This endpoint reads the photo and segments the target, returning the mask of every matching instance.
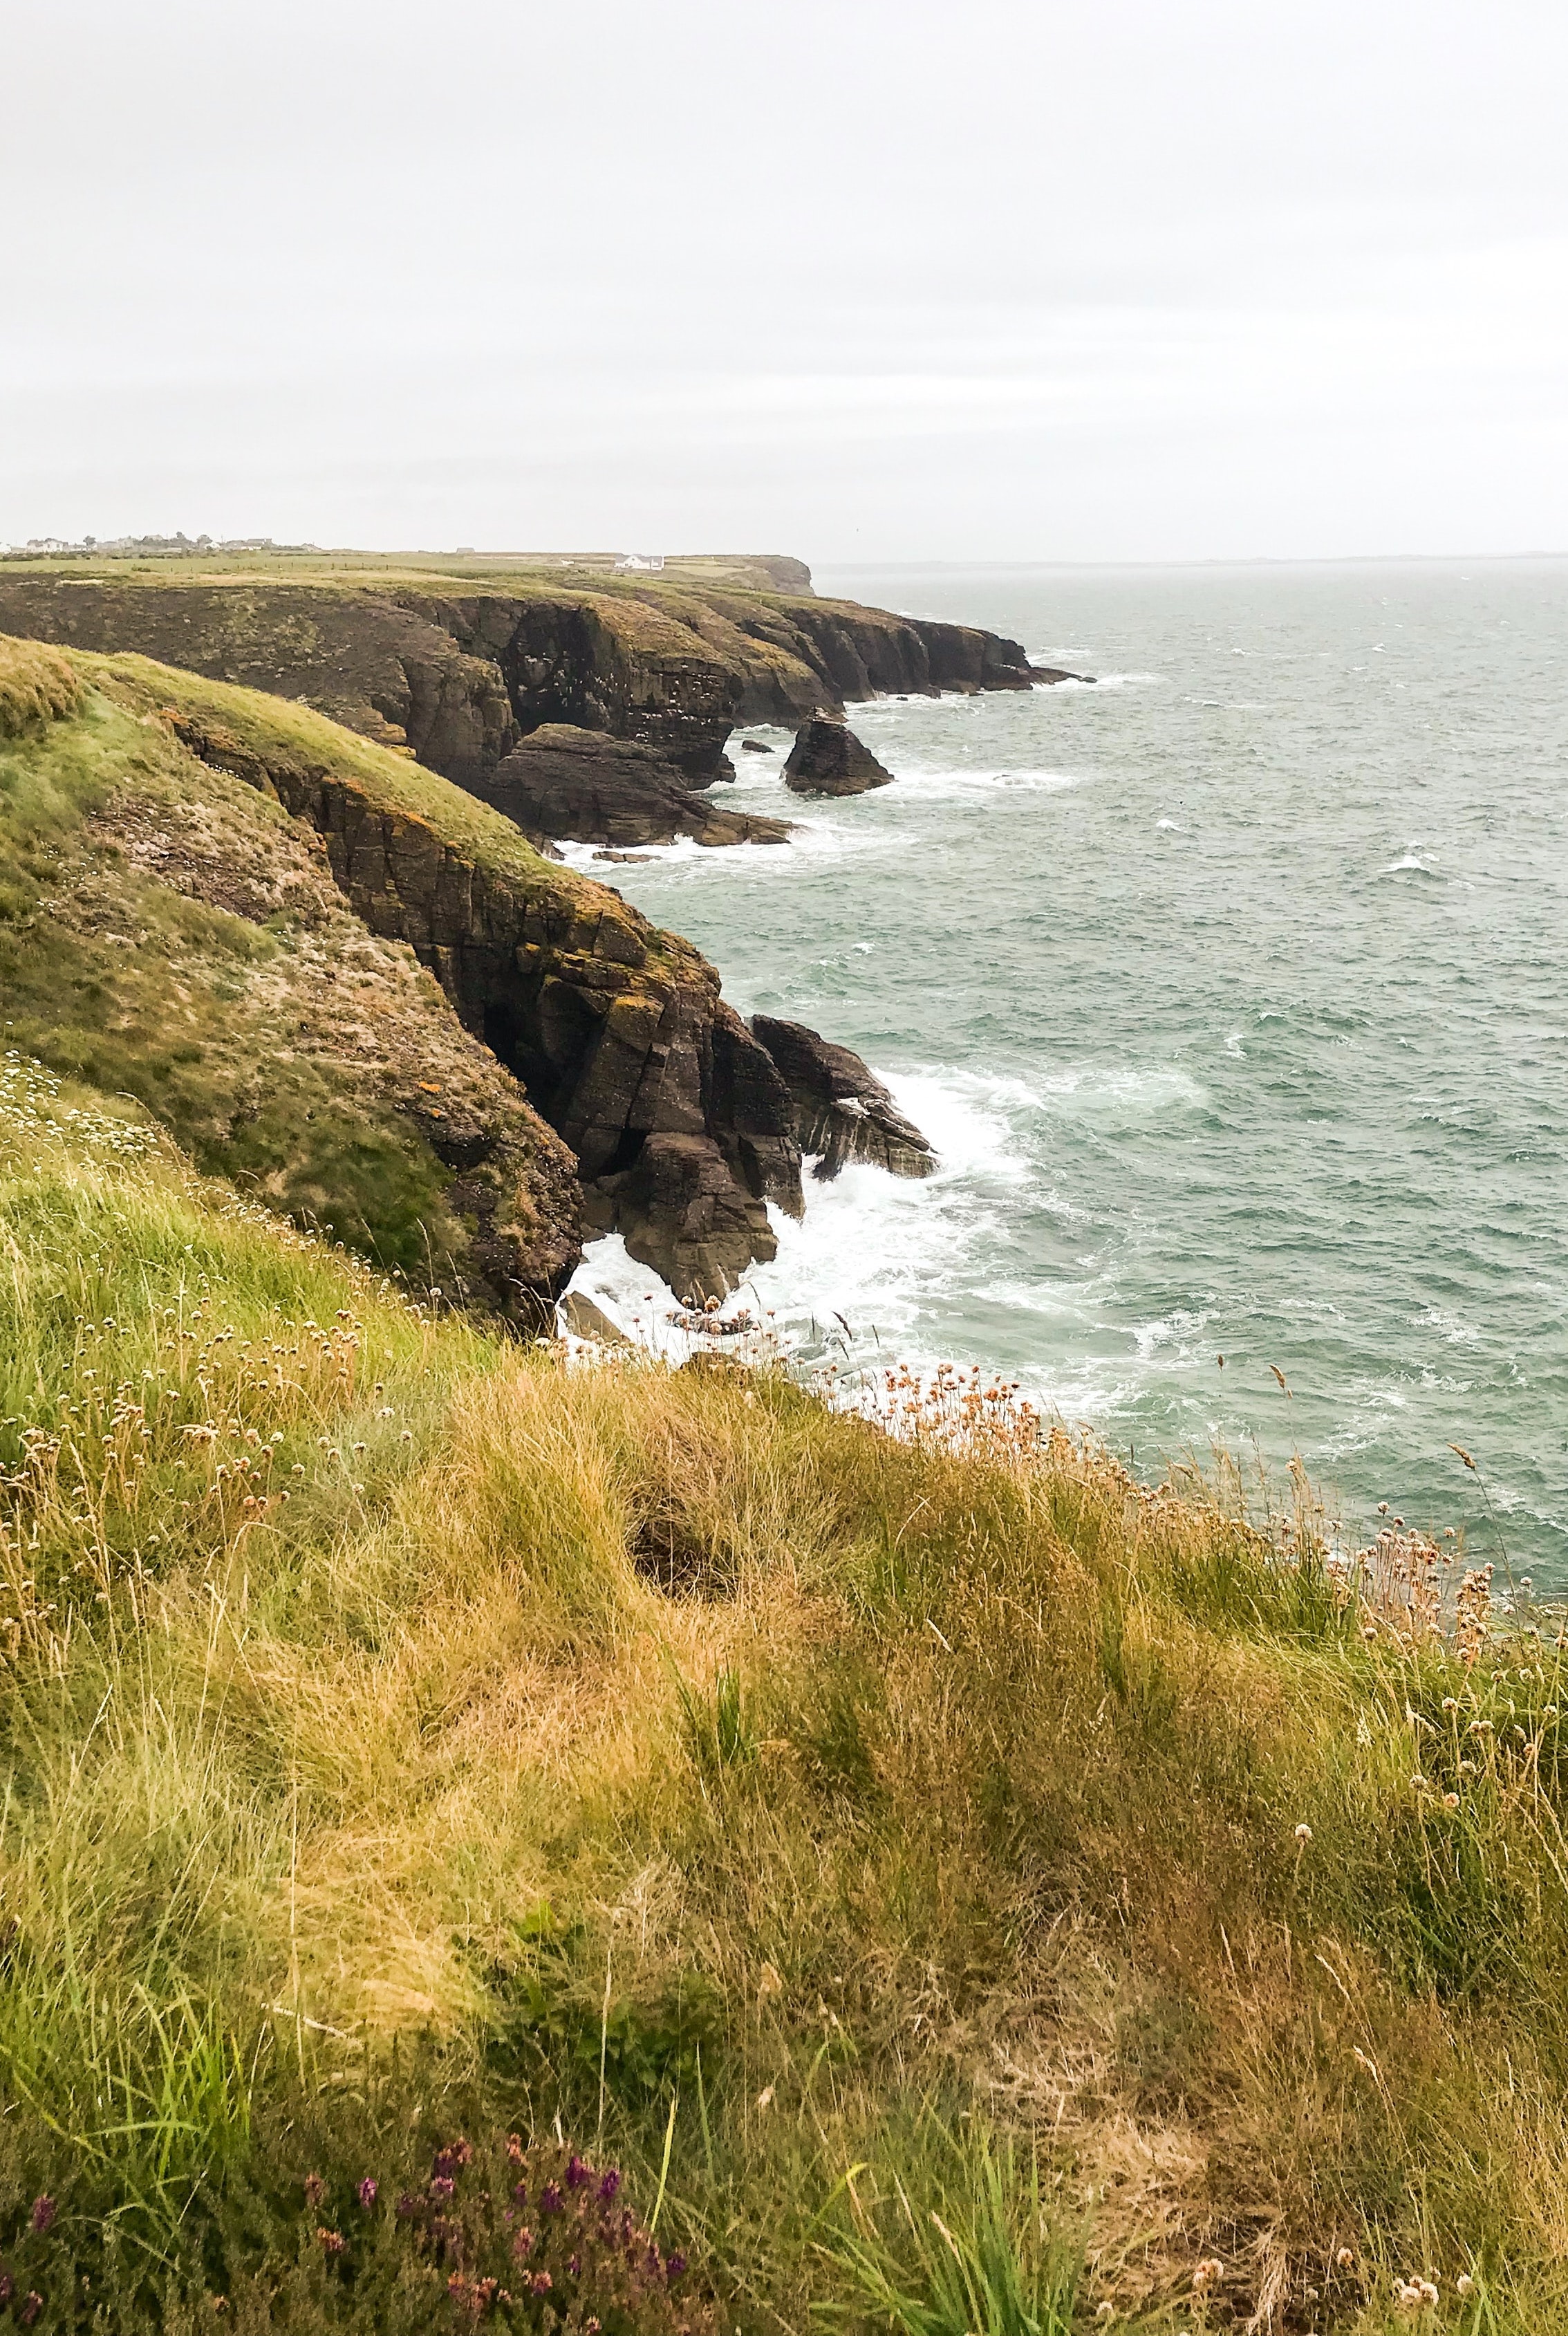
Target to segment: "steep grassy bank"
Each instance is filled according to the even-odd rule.
[[[5,1796],[0,1840],[0,2262],[41,2326],[530,2327],[804,2329],[809,2322],[1007,2336],[1102,2324],[1177,2327],[1550,2329],[1564,2315],[1565,1876],[1557,1649],[1492,1628],[1476,1582],[1457,1645],[1431,1627],[1427,1548],[1393,1526],[1354,1594],[1324,1566],[1308,1500],[1265,1538],[1190,1483],[1147,1494],[1101,1454],[1034,1441],[1002,1392],[889,1393],[904,1437],[836,1416],[775,1375],[564,1364],[419,1311],[365,1270],[196,1175],[133,1107],[66,1087],[13,1055],[0,1081]]]

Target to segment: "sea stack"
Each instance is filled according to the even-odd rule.
[[[759,1015],[750,1022],[751,1034],[772,1058],[794,1105],[796,1135],[803,1153],[817,1155],[816,1179],[830,1182],[848,1163],[866,1163],[900,1177],[920,1179],[932,1175],[937,1163],[934,1150],[922,1132],[900,1112],[888,1091],[854,1051],[827,1040],[805,1025]]]
[[[892,783],[893,776],[837,715],[818,714],[800,728],[784,769],[785,784],[798,793],[842,796],[860,793]]]

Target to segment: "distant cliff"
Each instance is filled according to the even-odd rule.
[[[104,653],[131,650],[201,675],[299,700],[467,787],[477,788],[522,735],[546,724],[569,724],[653,745],[697,785],[722,774],[724,743],[742,722],[797,724],[813,713],[879,695],[1026,688],[1063,676],[1031,667],[1019,644],[977,628],[917,619],[810,596],[808,571],[785,559],[674,563],[659,574],[620,575],[607,565],[443,572],[347,560],[281,560],[213,572],[189,560],[110,565],[6,563],[0,570],[0,631]],[[789,583],[790,590],[759,589],[758,579]]]

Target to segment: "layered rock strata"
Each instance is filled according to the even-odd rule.
[[[857,1055],[799,1023],[758,1015],[750,1027],[781,1073],[793,1104],[795,1130],[803,1153],[818,1156],[813,1174],[825,1182],[835,1178],[848,1163],[866,1163],[902,1178],[929,1177],[936,1164],[935,1153],[924,1135],[898,1108],[889,1092]]]
[[[892,784],[893,777],[839,717],[820,716],[802,725],[784,768],[785,785],[797,793],[841,797],[860,793]]]
[[[566,725],[551,724],[530,734],[476,787],[484,800],[514,820],[528,834],[624,848],[672,842],[683,835],[709,847],[784,842],[790,832],[789,822],[719,809],[683,784],[676,768],[649,746]]]

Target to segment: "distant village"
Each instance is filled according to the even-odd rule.
[[[0,558],[7,559],[198,556],[241,551],[316,552],[320,548],[314,544],[279,544],[268,537],[218,540],[203,533],[193,540],[180,531],[171,536],[122,537],[101,540],[90,535],[76,542],[55,538],[30,539],[25,544],[0,546]]]

